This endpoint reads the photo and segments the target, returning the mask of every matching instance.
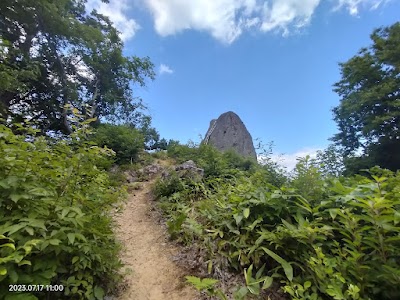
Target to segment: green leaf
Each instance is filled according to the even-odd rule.
[[[79,259],[79,257],[78,256],[74,256],[72,259],[72,264],[75,264]]]
[[[213,263],[212,260],[209,260],[207,270],[208,268],[208,274],[211,274],[212,270]]]
[[[51,269],[47,269],[49,270],[43,271],[41,272],[40,275],[41,276],[47,279],[51,279],[57,274]]]
[[[32,227],[27,226],[25,229],[25,230],[28,234],[32,236],[33,234],[34,236],[34,231]]]
[[[99,286],[95,286],[94,291],[94,297],[95,295],[96,299],[101,300],[103,300],[105,294],[104,290],[100,287]]]
[[[288,229],[292,231],[296,231],[297,229],[297,227],[287,222],[286,220],[282,219],[281,220],[281,221]]]
[[[273,278],[268,276],[266,276],[266,279],[265,279],[262,287],[263,291],[264,289],[268,289],[272,284],[273,282]]]
[[[245,269],[244,271],[245,281],[247,285],[251,283],[252,279],[252,274],[253,264],[251,264],[247,270]]]
[[[335,219],[338,213],[339,209],[329,209],[329,213],[333,221]]]
[[[264,271],[265,268],[265,264],[263,264],[263,266],[257,271],[256,275],[256,279],[259,279],[262,275]]]
[[[8,189],[10,186],[6,180],[0,180],[0,187],[5,188],[3,189]]]
[[[3,276],[7,274],[7,269],[5,267],[1,266],[0,267],[0,275]]]
[[[303,284],[305,290],[306,290],[311,287],[312,283],[309,281],[304,282],[304,286]]]
[[[1,234],[0,235],[0,240],[6,240],[10,242],[14,242],[12,243],[16,242],[12,239]]]
[[[243,215],[239,214],[234,214],[233,216],[235,220],[237,225],[239,225],[239,224],[242,220],[243,219]]]
[[[17,254],[18,255],[14,255],[13,260],[14,258],[14,262],[18,263],[22,261],[24,257],[23,255]]]
[[[84,242],[87,242],[87,240],[83,235],[79,233],[75,233],[75,238],[80,240]]]
[[[188,283],[192,284],[196,289],[200,291],[205,289],[207,290],[212,288],[212,287],[219,281],[211,278],[205,278],[202,280],[199,278],[195,276],[185,276],[186,279]]]
[[[209,287],[214,286],[217,282],[218,284],[218,280],[211,278],[205,278],[202,280],[202,284],[205,286]]]
[[[28,255],[31,252],[33,247],[36,246],[42,242],[43,241],[36,239],[32,239],[34,240],[31,240],[25,243],[22,247],[25,251],[26,253],[24,254]]]
[[[248,219],[247,218],[249,217],[250,213],[250,209],[249,208],[245,208],[243,211],[243,214],[244,218]]]
[[[49,197],[54,196],[54,193],[44,188],[38,187],[28,190],[31,195],[40,196]]]
[[[255,295],[259,295],[260,291],[260,289],[259,284],[255,284],[257,285],[248,285],[247,287],[250,292],[251,293]]]
[[[7,231],[9,235],[11,235],[16,232],[25,227],[26,225],[26,223],[21,223],[23,224],[19,223],[21,224],[17,224],[10,226],[4,231],[6,233]]]
[[[45,240],[47,241],[43,241],[41,244],[40,250],[42,251],[48,247],[49,245],[49,241]]]
[[[67,285],[69,285],[73,283],[76,279],[76,277],[74,276],[70,276],[67,280]]]
[[[24,197],[26,195],[18,194],[12,194],[11,193],[10,198],[14,203],[17,203],[20,199]]]
[[[200,288],[199,288],[201,284],[201,279],[195,276],[185,276],[185,277],[187,281],[188,282],[193,285],[196,289],[200,290]]]
[[[46,230],[45,221],[43,220],[37,219],[33,219],[30,218],[26,219],[21,219],[23,220],[27,222],[28,222],[28,224],[32,227],[40,228],[44,230]]]
[[[22,260],[22,261],[18,263],[18,266],[27,265],[32,265],[30,261],[26,260]]]
[[[234,294],[234,299],[240,300],[244,299],[244,298],[248,293],[248,288],[246,287],[242,287],[238,289]]]
[[[284,270],[285,274],[289,281],[292,281],[293,277],[293,269],[291,265],[285,260],[276,254],[272,251],[264,247],[261,248],[272,258],[276,261],[281,264],[281,265]]]
[[[69,233],[68,232],[67,237],[71,245],[73,245],[75,240],[75,234],[73,233]]]
[[[16,271],[12,269],[12,270],[9,271],[8,274],[10,278],[10,283],[17,283],[18,281],[19,276],[18,275]]]
[[[14,244],[10,243],[5,243],[7,244],[2,244],[1,243],[0,248],[4,247],[8,247],[15,251],[16,249]]]
[[[256,220],[248,227],[250,231],[254,230],[254,229],[258,224],[263,222],[263,218],[261,217],[260,217]]]
[[[61,215],[61,219],[64,219],[67,214],[69,213],[70,209],[71,208],[66,207],[68,208],[63,208],[62,211]]]
[[[58,246],[61,242],[61,240],[57,239],[50,239],[49,242],[49,244],[56,246]]]

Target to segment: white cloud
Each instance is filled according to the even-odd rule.
[[[175,72],[168,66],[164,64],[161,64],[159,68],[159,73],[160,75],[165,74],[171,74]]]
[[[390,1],[391,0],[336,0],[338,1],[338,3],[334,10],[337,10],[342,8],[346,8],[351,15],[356,16],[360,13],[359,12],[360,7],[369,8],[372,10],[374,10],[381,6]]]
[[[110,0],[109,3],[105,3],[100,0],[88,0],[86,7],[87,11],[91,12],[95,8],[97,12],[110,18],[114,25],[120,33],[120,38],[124,41],[128,40],[134,36],[136,32],[140,29],[140,25],[133,19],[128,17],[126,14],[130,7],[128,4],[130,0]]]
[[[297,163],[297,158],[302,157],[302,158],[307,156],[308,155],[312,158],[316,158],[316,155],[318,150],[323,150],[320,148],[306,148],[299,150],[294,153],[288,154],[282,154],[278,155],[274,154],[271,157],[272,161],[276,162],[281,165],[287,168],[287,171],[292,171]]]
[[[125,41],[133,37],[140,28],[139,24],[127,15],[131,8],[139,3],[144,4],[153,16],[155,31],[162,36],[172,35],[187,30],[196,30],[208,33],[221,43],[232,44],[243,32],[252,30],[264,32],[275,31],[280,32],[285,36],[306,26],[310,23],[317,8],[322,1],[318,0],[110,0],[110,4],[104,3],[100,0],[87,0],[87,11],[95,9],[100,13],[109,17],[119,31],[121,38]],[[357,16],[361,8],[375,10],[391,0],[329,0],[333,6],[333,12],[344,8],[352,15]]]
[[[300,28],[308,25],[315,10],[319,4],[320,0],[272,0],[271,3],[265,1],[263,8],[263,21],[260,29],[263,31],[270,31],[276,29],[281,29],[285,35],[289,33],[289,28],[293,26]]]
[[[208,32],[216,39],[228,44],[233,42],[242,32],[245,27],[256,22],[252,14],[258,9],[257,0],[157,0],[144,0],[153,15],[155,29],[161,36],[165,36],[177,33],[187,29],[191,29]]]
[[[197,30],[209,33],[216,39],[224,43],[229,44],[233,42],[246,30],[253,30],[265,32],[272,31],[278,31],[285,35],[304,27],[309,24],[321,0],[200,0],[141,0],[147,7],[153,16],[155,30],[162,36],[172,35],[187,30]],[[384,3],[391,0],[329,0],[334,6],[336,10],[344,8],[348,10],[350,14],[357,15],[360,7],[375,9]]]

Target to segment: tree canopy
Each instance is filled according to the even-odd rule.
[[[377,29],[371,35],[372,43],[370,47],[361,49],[359,53],[344,63],[340,64],[342,79],[334,85],[334,90],[341,98],[339,105],[333,109],[334,119],[337,123],[340,132],[331,139],[343,147],[346,158],[345,162],[347,167],[355,170],[376,165],[393,170],[400,169],[400,137],[399,133],[400,123],[400,23],[396,23],[389,27]]]
[[[43,131],[71,132],[70,115],[73,107],[85,112],[88,118],[96,117],[124,119],[132,123],[143,106],[140,99],[133,94],[133,83],[144,87],[146,78],[154,79],[153,65],[148,57],[127,57],[123,55],[123,44],[117,32],[108,18],[94,11],[88,13],[85,8],[86,0],[61,0],[57,1],[45,0],[30,1],[26,0],[5,0],[0,2],[0,112],[4,119],[12,121],[20,121],[25,118],[29,118]]]

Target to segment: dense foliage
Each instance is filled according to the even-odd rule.
[[[334,119],[337,123],[339,128],[339,133],[332,139],[344,148],[346,157],[345,161],[348,173],[358,172],[361,168],[368,168],[376,165],[393,170],[400,170],[400,136],[399,132],[400,126],[400,23],[396,23],[391,26],[375,30],[371,36],[373,43],[370,47],[361,49],[359,53],[345,63],[340,64],[342,79],[335,84],[335,90],[341,98],[341,104],[333,109]],[[362,155],[357,154],[361,151]]]
[[[400,297],[400,256],[398,250],[400,246],[400,175],[378,168],[372,169],[367,177],[360,176],[349,178],[330,178],[325,176],[306,158],[299,161],[294,176],[280,187],[274,186],[262,167],[254,165],[249,169],[229,165],[229,159],[224,154],[217,158],[201,155],[206,150],[179,146],[182,158],[194,157],[196,153],[203,161],[203,166],[211,165],[218,166],[218,175],[208,172],[202,181],[195,181],[175,175],[157,182],[154,191],[167,218],[168,229],[172,237],[185,244],[196,245],[200,249],[206,249],[206,253],[210,275],[218,275],[217,270],[231,269],[245,273],[247,286],[238,289],[235,295],[236,299],[242,299],[249,294],[259,294],[261,290],[279,286],[293,299],[396,299]],[[202,281],[189,278],[198,287],[205,285]],[[177,157],[176,147],[169,154]],[[215,291],[206,285],[208,293]]]
[[[136,129],[126,125],[121,125],[103,124],[96,128],[96,132],[93,136],[92,139],[98,146],[102,147],[106,147],[113,150],[116,153],[115,158],[116,163],[120,164],[132,162],[136,160],[139,154],[144,148],[144,138],[142,134]]]
[[[19,0],[15,1],[5,0],[0,3],[0,123],[0,128],[0,299],[103,299],[106,292],[111,292],[122,277],[117,273],[122,263],[118,259],[119,247],[116,242],[109,210],[121,195],[123,189],[117,181],[118,174],[111,178],[105,171],[113,162],[109,155],[114,151],[100,148],[92,142],[114,149],[116,162],[123,163],[136,159],[139,152],[144,150],[144,145],[159,139],[158,133],[150,125],[150,118],[143,115],[141,99],[133,95],[135,85],[144,86],[147,78],[154,79],[153,65],[148,58],[128,57],[123,55],[123,44],[118,33],[108,18],[94,11],[86,12],[86,0],[36,1]],[[38,291],[10,291],[9,284],[27,285],[43,287]],[[96,124],[97,133],[91,142],[87,142],[89,124]],[[100,121],[131,124],[129,126],[100,125]],[[63,286],[63,291],[48,291],[46,285]],[[26,127],[18,124],[30,122]]]
[[[282,169],[275,163],[268,159],[267,158],[261,167],[254,159],[243,157],[233,151],[220,152],[210,145],[202,144],[198,146],[192,143],[189,145],[181,145],[178,143],[171,141],[168,147],[168,155],[173,158],[179,163],[189,160],[193,160],[199,167],[204,169],[205,176],[208,178],[221,178],[219,177],[229,178],[242,171],[248,171],[252,173],[256,171],[261,172],[276,186],[280,186],[285,182],[286,178]]]
[[[114,162],[121,164],[133,162],[143,150],[168,149],[167,155],[179,163],[192,159],[204,172],[204,177],[182,177],[172,171],[166,178],[156,181],[154,192],[167,218],[168,230],[172,237],[185,244],[195,245],[205,253],[210,275],[216,275],[223,270],[243,272],[246,285],[237,289],[234,299],[242,299],[250,294],[258,295],[264,290],[281,288],[292,299],[332,299],[339,300],[400,299],[400,173],[391,172],[400,169],[400,111],[399,107],[400,67],[400,22],[372,33],[373,45],[341,65],[342,79],[334,86],[341,99],[340,105],[332,110],[340,132],[332,139],[337,143],[318,153],[316,159],[302,158],[289,176],[266,156],[262,165],[229,151],[222,153],[205,144],[184,146],[174,141],[161,139],[156,129],[151,126],[151,118],[141,113],[142,103],[133,93],[133,84],[145,85],[145,79],[154,77],[153,65],[148,58],[128,57],[123,56],[123,43],[108,18],[96,12],[86,12],[86,0],[17,0],[2,0],[0,6],[0,299],[103,299],[105,294],[112,291],[120,280],[119,246],[115,239],[110,210],[122,193],[105,171]],[[217,280],[188,276],[187,281],[210,295],[226,299],[223,291],[213,288]],[[9,292],[9,285],[44,286],[38,291]],[[377,165],[391,170],[372,168],[366,176],[341,177]],[[93,137],[88,141],[87,124],[98,119]],[[45,285],[63,286],[61,291],[49,291]],[[30,126],[18,125],[28,119]],[[129,125],[99,124],[110,122]],[[115,152],[115,161],[109,158]],[[82,121],[83,128],[76,127]]]
[[[134,98],[132,84],[145,85],[145,79],[154,77],[153,65],[148,58],[128,57],[123,56],[123,44],[117,32],[108,18],[96,12],[87,13],[85,8],[86,0],[63,0],[59,1],[43,0],[32,1],[22,0],[2,0],[0,6],[0,112],[5,120],[21,122],[26,117],[31,118],[42,131],[59,131],[69,134],[72,130],[69,118],[71,114],[68,105],[87,112],[88,118],[99,117],[119,120],[124,119],[135,123],[143,105],[138,97]]]
[[[121,264],[118,257],[119,247],[115,240],[111,218],[108,213],[112,204],[116,202],[121,195],[120,188],[112,187],[106,172],[97,167],[111,154],[109,150],[102,149],[85,142],[83,132],[74,133],[68,140],[48,141],[42,137],[36,138],[33,130],[18,126],[21,135],[15,135],[10,129],[0,124],[0,299],[103,299],[105,293],[113,289],[120,278],[117,272]],[[9,284],[28,285],[61,285],[65,288],[62,292],[46,291],[46,287],[40,292],[10,292]]]

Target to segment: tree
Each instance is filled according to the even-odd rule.
[[[140,118],[140,123],[135,126],[135,124],[132,124],[133,127],[137,127],[144,137],[145,147],[146,150],[154,150],[159,149],[160,136],[158,132],[155,128],[151,126],[151,120],[152,120],[150,116],[142,116],[144,117]]]
[[[116,158],[116,163],[121,164],[132,162],[137,160],[139,154],[144,148],[144,138],[140,131],[131,127],[126,125],[101,124],[97,129],[92,139],[98,146],[102,147],[106,146],[116,152],[115,160]]]
[[[323,175],[318,167],[317,160],[312,158],[308,155],[305,157],[298,157],[296,166],[292,172],[291,177],[290,186],[296,189],[300,195],[311,201],[321,200],[324,193],[324,184]]]
[[[96,117],[110,120],[117,119],[134,120],[143,106],[140,98],[133,98],[132,83],[144,86],[146,78],[154,78],[153,65],[148,58],[126,57],[122,54],[123,44],[116,30],[108,18],[94,11],[87,13],[85,9],[86,0],[35,0],[2,0],[0,5],[0,112],[3,118],[14,121],[29,118],[44,132],[50,131],[71,132],[70,122],[71,108],[75,108],[85,112],[88,118]]]
[[[370,47],[361,49],[358,54],[346,62],[340,64],[342,79],[334,85],[334,90],[340,97],[340,104],[333,109],[334,119],[337,123],[340,132],[331,139],[344,148],[346,168],[352,168],[355,173],[360,168],[371,167],[376,165],[393,170],[400,169],[400,136],[399,132],[400,124],[400,23],[396,23],[389,27],[377,29],[372,33],[371,38],[373,43]]]
[[[341,149],[331,144],[326,149],[317,151],[316,157],[316,161],[319,170],[325,177],[330,176],[337,177],[343,174],[344,169],[343,156]]]

